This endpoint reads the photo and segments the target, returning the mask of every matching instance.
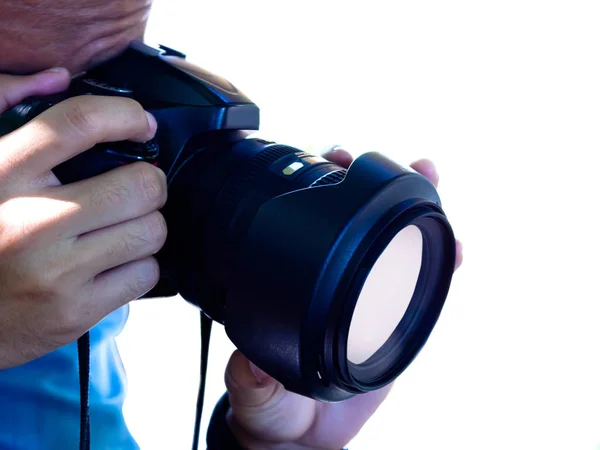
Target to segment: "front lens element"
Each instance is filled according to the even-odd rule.
[[[370,272],[359,295],[350,326],[347,347],[347,359],[354,364],[362,364],[377,352],[391,336],[405,314],[413,296],[421,268],[423,248],[423,237],[418,227],[414,225],[409,225],[400,231],[390,242],[379,257]]]

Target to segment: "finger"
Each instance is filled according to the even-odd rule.
[[[226,369],[225,382],[230,394],[230,401],[238,406],[247,407],[252,407],[259,406],[272,397],[276,390],[278,389],[277,382],[255,366],[239,351],[235,351],[232,356]]]
[[[165,219],[159,212],[156,211],[145,216],[117,225],[86,234],[76,241],[72,253],[75,257],[72,263],[90,279],[101,273],[130,262],[156,254],[164,245],[167,235],[167,227]]]
[[[321,448],[341,448],[358,434],[361,429],[386,399],[394,384],[389,384],[381,389],[364,394],[357,395],[343,402],[320,404],[318,418],[306,435],[302,438],[302,443],[310,447],[317,446]]]
[[[437,188],[439,183],[439,176],[436,168],[433,162],[427,159],[422,159],[415,162],[410,165],[414,170],[418,172],[425,177]]]
[[[286,391],[281,384],[250,363],[240,352],[236,351],[232,355],[226,371],[225,380],[229,395],[233,419],[250,435],[264,440],[289,441],[297,439],[309,429],[314,419],[316,412],[316,401]]]
[[[353,160],[352,155],[341,147],[335,146],[323,154],[323,157],[328,160],[345,168],[349,167]]]
[[[416,171],[423,175],[437,187],[439,182],[439,176],[433,162],[427,159],[422,159],[411,164],[411,167]],[[324,158],[343,167],[348,168],[353,161],[352,155],[346,150],[341,147],[337,146],[329,150],[323,154]]]
[[[64,221],[65,231],[69,237],[77,236],[81,234],[113,225],[142,216],[159,209],[167,202],[167,183],[165,174],[162,170],[147,163],[139,162],[120,167],[93,178],[62,186],[52,188],[54,197],[79,206],[74,208],[68,220]]]
[[[37,74],[26,76],[13,76],[0,74],[0,114],[18,104],[26,98],[39,95],[48,95],[64,91],[68,88],[70,81],[70,74],[65,68],[54,68]]]
[[[126,98],[91,96],[82,96],[69,99],[54,106],[4,138],[3,147],[4,156],[9,163],[8,169],[17,169],[24,174],[30,173],[37,178],[63,162],[93,147],[98,143],[122,141],[144,142],[153,138],[157,127],[156,120],[136,102]]]
[[[437,189],[439,182],[439,175],[435,166],[433,162],[427,159],[422,159],[411,164],[412,168],[427,178]],[[455,271],[462,265],[463,257],[463,246],[461,242],[457,240],[456,243],[456,252]]]
[[[117,309],[142,296],[151,290],[158,283],[160,274],[158,262],[153,256],[128,263],[100,274],[92,281],[86,285],[79,297],[81,301],[78,305],[90,319],[89,325],[93,326],[100,319],[108,315]]]
[[[429,180],[437,189],[439,182],[439,175],[433,162],[427,159],[422,159],[411,164],[411,167]],[[323,154],[323,157],[335,163],[344,167],[349,167],[353,160],[352,156],[344,149],[338,146],[339,147],[334,147]],[[463,257],[463,246],[461,242],[457,240],[456,247],[456,260],[455,271],[462,265]]]
[[[455,270],[457,270],[462,265],[463,259],[463,246],[462,242],[457,240],[456,243],[456,255]]]

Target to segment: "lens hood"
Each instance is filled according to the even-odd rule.
[[[235,267],[225,302],[224,322],[227,334],[236,346],[259,367],[283,383],[288,390],[325,401],[339,401],[358,393],[375,389],[388,383],[400,374],[422,347],[434,326],[448,291],[454,266],[455,241],[450,226],[446,220],[435,187],[422,175],[402,167],[378,153],[367,153],[357,159],[350,167],[344,180],[337,184],[298,190],[271,199],[259,209],[250,227]],[[404,342],[402,356],[388,348],[384,362],[370,372],[345,365],[345,343],[352,311],[365,276],[386,243],[403,227],[420,221],[429,227],[435,252],[428,259],[428,264],[436,268],[425,281],[428,287],[427,308],[416,308],[421,313],[409,315],[398,327],[410,331],[410,346]]]

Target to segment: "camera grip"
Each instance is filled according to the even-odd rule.
[[[91,149],[76,156],[54,168],[53,171],[62,184],[68,184],[94,177],[124,165],[135,162],[141,161],[156,165],[157,163],[159,151],[155,139],[142,144],[125,141],[105,144],[100,144]]]

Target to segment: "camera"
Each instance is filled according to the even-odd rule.
[[[158,126],[156,137],[148,143],[117,142],[100,144],[53,169],[63,185],[85,179],[132,162],[143,161],[159,166],[167,176],[169,198],[162,211],[170,231],[166,244],[157,255],[161,270],[160,282],[146,297],[181,296],[224,327],[231,341],[255,364],[282,383],[290,391],[322,401],[338,401],[386,386],[404,371],[425,344],[441,312],[450,287],[455,261],[455,239],[435,188],[426,178],[375,152],[363,154],[346,169],[305,151],[252,136],[259,128],[260,109],[230,82],[189,62],[184,54],[164,46],[152,47],[136,41],[120,55],[73,79],[69,90],[58,95],[30,98],[0,116],[0,135],[10,133],[61,101],[79,95],[123,96],[134,99],[155,116]]]

